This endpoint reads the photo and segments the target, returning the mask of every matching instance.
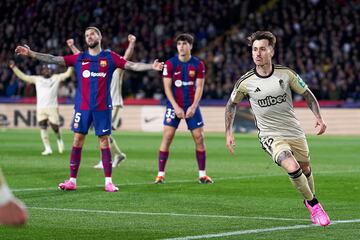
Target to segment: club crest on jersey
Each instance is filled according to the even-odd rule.
[[[285,82],[281,79],[280,78],[279,83],[280,86],[283,90],[285,88],[284,83]]]
[[[107,61],[105,60],[100,60],[100,66],[102,67],[106,67],[107,65]]]
[[[192,77],[194,77],[196,73],[194,70],[190,70],[189,72],[189,76]]]

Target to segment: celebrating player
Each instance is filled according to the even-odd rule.
[[[199,104],[202,95],[205,78],[205,68],[204,63],[197,58],[191,55],[191,51],[193,44],[193,38],[190,34],[184,33],[179,35],[175,39],[177,46],[178,55],[177,55],[166,61],[163,73],[163,81],[165,93],[167,97],[167,103],[164,121],[163,136],[159,151],[158,162],[158,174],[154,183],[164,183],[165,177],[165,167],[169,154],[169,149],[181,119],[185,119],[189,130],[191,131],[196,147],[196,155],[199,171],[199,183],[213,183],[212,179],[206,175],[205,165],[206,161],[206,157],[203,128],[204,124],[202,116],[200,111]]]
[[[26,209],[24,204],[13,196],[5,181],[5,179],[2,174],[1,169],[0,170],[0,225],[11,225],[16,226],[24,224],[27,220],[28,217]]]
[[[41,138],[45,149],[41,154],[44,155],[48,155],[52,154],[52,150],[50,144],[47,127],[48,127],[48,122],[55,133],[57,137],[57,141],[58,149],[59,153],[63,153],[64,149],[64,144],[61,136],[60,129],[60,122],[58,106],[57,94],[59,86],[60,81],[63,81],[70,77],[73,71],[72,68],[68,68],[67,71],[61,74],[53,74],[52,76],[52,71],[47,64],[42,64],[41,72],[43,76],[33,75],[26,75],[16,66],[14,61],[10,61],[9,66],[13,71],[17,77],[26,82],[35,84],[36,88],[37,104],[36,106],[37,110],[37,120],[40,127]]]
[[[48,63],[52,63],[69,66],[74,66],[77,77],[77,85],[73,120],[72,127],[74,134],[73,146],[70,158],[70,179],[64,182],[59,184],[59,189],[66,190],[76,190],[77,187],[76,182],[81,159],[81,154],[86,135],[91,124],[93,124],[95,130],[95,134],[98,135],[105,177],[105,191],[110,192],[115,192],[119,190],[112,182],[112,161],[111,152],[109,146],[109,136],[111,133],[111,116],[112,102],[110,93],[111,77],[116,68],[126,69],[136,71],[143,71],[152,70],[161,71],[164,65],[156,60],[153,64],[137,63],[127,61],[122,57],[111,51],[103,51],[101,47],[101,42],[102,36],[100,30],[95,27],[88,27],[85,31],[85,40],[89,50],[75,55],[63,56],[55,56],[32,51],[28,46],[18,46],[15,50],[16,54],[31,57]]]
[[[324,226],[330,225],[330,220],[315,196],[315,187],[310,165],[310,160],[308,147],[304,132],[301,127],[295,115],[292,102],[292,91],[302,95],[305,99],[309,107],[316,117],[316,126],[320,127],[318,135],[323,134],[326,129],[326,125],[321,116],[318,101],[299,75],[290,69],[280,65],[273,65],[272,62],[276,40],[275,36],[270,32],[264,31],[257,31],[248,38],[249,44],[252,48],[252,57],[256,67],[243,75],[237,82],[226,106],[225,115],[226,139],[226,144],[230,152],[234,153],[235,140],[232,131],[232,127],[235,114],[236,106],[244,97],[248,97],[256,119],[256,124],[259,130],[259,136],[263,149],[270,154],[275,163],[282,167],[288,174],[292,183],[304,198],[304,203],[310,212],[312,223]]]
[[[111,85],[111,95],[113,108],[112,111],[112,129],[115,130],[119,125],[121,119],[120,114],[123,108],[122,87],[123,80],[124,76],[124,71],[118,67],[114,72],[112,76]],[[111,135],[109,136],[110,142],[110,147],[113,158],[112,168],[116,167],[127,157],[120,149],[117,144],[115,139]],[[129,44],[127,48],[123,57],[126,60],[130,59],[133,53],[135,45],[136,37],[133,35],[129,34],[128,37]],[[81,52],[74,44],[74,39],[68,39],[67,42],[68,45],[74,54]],[[102,169],[103,165],[101,159],[100,162],[93,167],[96,168]]]

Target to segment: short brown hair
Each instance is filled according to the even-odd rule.
[[[99,36],[102,36],[100,31],[97,27],[93,26],[90,26],[86,28],[85,32],[90,29],[95,30]]]
[[[247,38],[248,42],[248,46],[252,46],[255,40],[260,40],[264,39],[268,40],[269,44],[269,46],[273,46],[271,47],[275,48],[276,40],[276,38],[274,34],[269,31],[257,31],[253,33]]]
[[[187,33],[181,33],[183,34],[179,34],[175,39],[176,44],[179,41],[185,41],[189,43],[191,45],[193,45],[194,39],[194,38],[191,34]]]

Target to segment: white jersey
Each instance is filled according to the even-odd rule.
[[[110,88],[111,93],[112,103],[113,106],[118,106],[123,107],[122,88],[123,81],[124,75],[124,71],[121,69],[118,68],[113,72],[111,84],[111,90]]]
[[[57,95],[60,82],[66,79],[70,76],[72,72],[72,68],[68,68],[68,69],[65,73],[57,74],[52,75],[49,79],[42,76],[36,75],[26,75],[20,71],[17,67],[14,67],[13,70],[16,75],[21,79],[27,82],[35,84],[36,88],[37,105],[37,109],[46,108],[54,108],[58,107]]]
[[[257,126],[259,130],[259,137],[274,137],[293,138],[304,137],[305,135],[295,114],[293,107],[292,94],[291,90],[299,94],[303,94],[308,88],[300,76],[290,69],[279,65],[273,65],[273,71],[269,76],[263,77],[257,74],[254,69],[242,76],[235,85],[234,89],[231,95],[231,102],[238,103],[245,97],[249,98],[250,104],[255,116]]]

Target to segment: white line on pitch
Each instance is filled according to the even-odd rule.
[[[252,175],[242,176],[228,177],[224,177],[212,178],[216,181],[227,180],[233,180],[250,179],[254,178],[271,177],[284,176],[284,174],[266,174],[262,175]],[[12,189],[13,192],[19,192],[36,191],[55,190],[58,188],[54,187],[48,187],[44,188],[32,188],[16,189]],[[360,172],[359,170],[349,170],[347,171],[322,171],[315,173],[318,175],[327,174],[348,173],[356,173]],[[155,183],[151,182],[142,182],[140,183],[135,183],[115,184],[118,186],[128,186],[147,185],[151,185]],[[172,181],[167,181],[167,183],[187,183],[196,182],[196,180],[176,180]],[[103,187],[103,185],[99,185],[91,186],[84,185],[82,186],[78,186],[78,189],[83,189],[95,187]]]
[[[321,226],[310,224],[308,225],[302,225],[286,226],[269,228],[257,229],[246,230],[230,232],[227,232],[215,234],[209,234],[193,236],[187,236],[183,237],[171,238],[163,239],[166,240],[185,240],[202,239],[206,239],[210,238],[234,236],[250,234],[254,234],[267,232],[282,231],[297,229],[301,229],[315,227],[319,227]],[[332,221],[331,225],[337,224],[350,223],[359,223],[360,219],[355,219],[351,220],[344,220]]]
[[[80,209],[76,209],[54,208],[32,207],[28,207],[28,209],[42,210],[49,211],[53,211],[76,212],[90,213],[113,214],[119,214],[138,215],[161,216],[173,216],[190,217],[213,218],[237,219],[245,219],[264,220],[268,220],[291,221],[309,221],[309,219],[297,219],[287,218],[265,217],[260,217],[242,216],[220,215],[215,215],[193,214],[171,213],[149,212],[137,212],[123,211],[101,210]]]

